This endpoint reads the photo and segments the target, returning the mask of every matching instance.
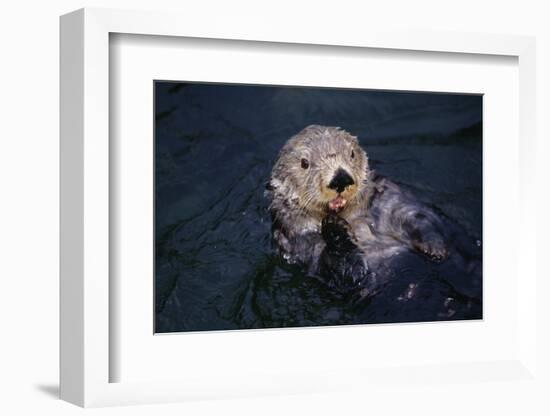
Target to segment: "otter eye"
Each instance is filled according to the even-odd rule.
[[[351,152],[351,158],[353,159],[355,155],[353,149]]]
[[[308,169],[309,165],[309,161],[307,159],[303,158],[301,160],[301,167],[304,169]]]

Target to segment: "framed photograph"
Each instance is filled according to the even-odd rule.
[[[534,170],[534,39],[518,36],[409,32],[310,30],[244,27],[236,36],[229,25],[209,28],[171,14],[85,9],[61,17],[61,398],[84,407],[215,398],[367,389],[372,393],[398,380],[401,387],[460,381],[482,388],[484,382],[537,383],[534,229],[531,180]]]
[[[154,81],[155,126],[155,220],[155,333],[456,320],[482,319],[482,95],[232,84]]]

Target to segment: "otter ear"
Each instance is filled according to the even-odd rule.
[[[276,187],[271,181],[267,181],[265,185],[265,189],[269,191],[272,191],[276,189]]]

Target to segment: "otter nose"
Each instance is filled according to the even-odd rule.
[[[334,176],[328,186],[331,189],[335,190],[339,193],[343,192],[347,186],[355,184],[353,178],[344,169],[340,168],[335,172]]]

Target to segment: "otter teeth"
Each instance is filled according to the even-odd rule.
[[[328,207],[329,211],[336,212],[338,212],[342,210],[345,206],[347,202],[347,200],[341,196],[339,194],[338,196],[328,202]]]

